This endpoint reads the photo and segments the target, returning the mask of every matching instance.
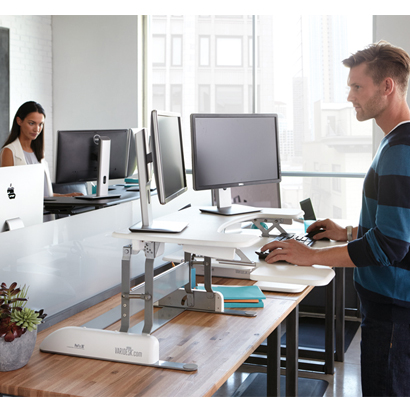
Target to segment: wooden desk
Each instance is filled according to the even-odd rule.
[[[187,397],[212,396],[243,362],[284,320],[289,314],[295,311],[303,298],[311,291],[312,287],[308,287],[301,294],[288,294],[266,293],[265,308],[257,309],[258,315],[254,318],[185,311],[170,322],[154,332],[160,343],[160,359],[195,363],[199,366],[196,372],[187,372],[161,369],[143,366],[44,353],[39,351],[39,345],[46,336],[57,329],[66,326],[77,326],[87,322],[119,304],[119,294],[61,322],[39,333],[34,353],[26,366],[16,371],[0,373],[0,393],[18,396],[111,396],[124,397],[131,396],[164,397],[176,396]],[[219,284],[248,285],[251,282],[231,279],[216,279]],[[119,330],[119,322],[108,328],[112,330]],[[272,372],[278,374],[278,368]]]

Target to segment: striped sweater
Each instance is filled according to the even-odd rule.
[[[364,181],[361,213],[357,239],[348,244],[348,252],[356,266],[354,274],[355,285],[361,301],[361,307],[364,314],[374,318],[387,321],[406,322],[410,323],[410,122],[405,122],[400,124],[387,135],[382,141]]]

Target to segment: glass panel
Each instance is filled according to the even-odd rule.
[[[153,15],[151,19],[151,35],[163,52],[153,47],[149,48],[157,57],[152,56],[153,65],[149,68],[152,80],[151,89],[153,94],[152,105],[148,110],[155,109],[175,110],[180,103],[182,118],[185,159],[187,168],[191,168],[190,141],[190,130],[189,117],[191,113],[200,112],[250,112],[251,107],[252,69],[248,64],[249,40],[252,36],[252,18],[248,16],[205,16],[185,15],[176,19],[170,16],[161,16]],[[166,58],[165,44],[170,44],[174,47],[177,37],[181,48],[182,65],[176,65],[174,48],[171,53],[171,59]],[[181,84],[179,102],[175,105],[175,96]]]
[[[304,199],[311,198],[313,206],[317,219],[330,218],[346,219],[353,222],[359,220],[361,206],[363,178],[341,178],[319,177],[283,177],[282,181],[280,185],[281,191],[282,208],[300,208],[299,202]],[[333,184],[336,183],[340,188],[340,192],[333,190]],[[339,211],[335,212],[336,208]]]
[[[172,39],[172,65],[175,66],[181,66],[182,64],[182,36],[173,36]]]
[[[372,122],[358,123],[352,104],[347,102],[347,83],[348,69],[343,66],[341,61],[352,53],[370,44],[372,39],[372,16],[361,16],[360,24],[353,17],[340,15],[324,16],[315,15],[293,16],[279,15],[275,16],[264,15],[259,17],[260,68],[258,75],[261,93],[260,112],[277,112],[280,117],[282,171],[314,171],[314,164],[318,162],[321,169],[330,172],[336,157],[342,172],[364,172],[371,162]],[[357,153],[361,154],[358,161]]]
[[[257,112],[273,112],[279,115],[280,152],[283,171],[301,172],[306,171],[332,172],[335,166],[342,172],[366,172],[370,164],[372,155],[372,121],[357,122],[352,104],[347,102],[347,82],[348,70],[340,63],[343,59],[372,42],[372,15],[347,16],[297,15],[278,14],[257,16],[257,94]],[[154,108],[163,101],[168,102],[167,110],[171,109],[172,99],[169,94],[159,99],[159,85],[164,94],[176,92],[171,86],[184,84],[181,100],[186,166],[191,168],[189,114],[196,112],[252,112],[253,81],[251,56],[254,42],[251,16],[199,16],[185,15],[174,22],[170,16],[152,16],[152,36],[162,36],[163,52],[156,50],[155,64],[152,68],[154,92]],[[283,206],[299,207],[299,201],[294,199],[318,194],[311,187],[316,186],[324,196],[324,188],[331,195],[341,189],[341,196],[346,194],[343,180],[337,181],[330,178],[320,178],[315,183],[298,181],[299,177],[284,178],[281,185]],[[165,38],[181,36],[181,46],[184,57],[183,66],[157,65],[165,59]],[[334,206],[340,208],[342,216],[350,213],[351,205],[343,202]],[[317,214],[323,216],[332,215],[333,203],[326,212]]]
[[[209,66],[210,64],[210,37],[208,36],[200,36],[199,39],[199,49],[200,47],[199,54],[199,65],[202,66]]]
[[[236,66],[240,67],[242,64],[242,38],[238,37],[217,37],[216,40],[216,66]]]
[[[182,85],[172,85],[171,88],[171,111],[179,113],[181,113],[182,109]]]
[[[164,36],[153,36],[152,47],[152,59],[153,65],[162,66],[164,66],[166,61],[166,37]]]
[[[217,85],[216,88],[216,98],[215,107],[217,113],[240,113],[244,111],[243,96],[243,86],[223,85]]]

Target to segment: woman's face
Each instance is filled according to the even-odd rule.
[[[41,132],[43,128],[44,124],[44,115],[37,112],[33,112],[29,114],[22,120],[17,116],[17,122],[20,127],[20,133],[19,137],[21,138],[28,139],[32,141],[36,139]]]

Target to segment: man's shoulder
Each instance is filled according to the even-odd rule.
[[[409,122],[405,122],[400,124],[392,131],[385,137],[387,142],[389,146],[402,145],[410,145],[410,120]]]

